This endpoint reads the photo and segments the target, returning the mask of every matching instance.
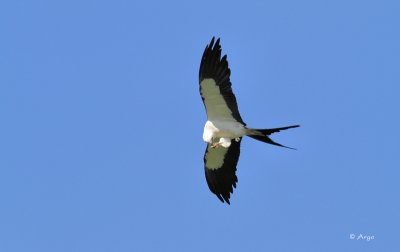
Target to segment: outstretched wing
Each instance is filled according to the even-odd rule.
[[[244,123],[239,113],[236,98],[232,91],[230,79],[230,70],[228,64],[226,55],[221,58],[221,52],[220,39],[217,39],[214,45],[214,36],[209,45],[206,46],[202,58],[199,72],[200,92],[207,114],[209,120],[218,119],[222,119],[232,121],[236,121],[244,124]]]
[[[207,146],[206,151],[204,156],[205,172],[206,179],[210,190],[223,202],[230,204],[230,194],[233,193],[233,188],[236,188],[236,184],[238,181],[236,174],[236,167],[239,159],[240,153],[240,149],[241,137],[238,142],[232,138],[230,147],[226,148],[222,147],[212,148],[210,143]]]

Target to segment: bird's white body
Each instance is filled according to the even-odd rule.
[[[236,121],[230,120],[211,120],[213,121],[208,120],[204,127],[203,136],[203,140],[208,143],[213,144],[211,143],[216,143],[221,146],[226,148],[231,145],[231,140],[239,138],[247,134],[246,127],[242,124]]]

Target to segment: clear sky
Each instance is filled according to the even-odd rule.
[[[0,2],[0,252],[147,251],[399,251],[400,202],[399,101],[400,87],[400,3],[396,1],[247,1],[240,4],[229,1],[54,1],[15,1]],[[203,170],[204,143],[202,133],[206,116],[198,89],[198,72],[201,55],[213,36],[221,37],[222,51],[227,54],[232,73],[231,79],[243,119],[249,126],[263,128],[300,124],[301,128],[288,130],[271,136],[275,141],[298,149],[294,151],[265,144],[247,138],[243,140],[237,175],[240,182],[231,199],[231,205],[222,204],[208,189]]]

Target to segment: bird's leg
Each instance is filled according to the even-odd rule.
[[[220,144],[219,142],[216,142],[211,144],[211,148],[217,148],[221,145]]]
[[[212,148],[218,148],[220,145],[219,138],[213,137],[212,136],[211,147]]]

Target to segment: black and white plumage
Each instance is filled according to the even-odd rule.
[[[204,128],[203,139],[207,144],[207,146],[204,157],[205,173],[206,179],[210,190],[223,202],[230,204],[230,196],[238,181],[236,174],[236,168],[239,158],[241,141],[243,136],[247,136],[263,142],[283,147],[289,148],[273,141],[268,137],[270,134],[291,128],[299,127],[299,125],[268,129],[256,129],[248,128],[242,119],[239,112],[235,96],[232,91],[230,79],[230,70],[228,64],[226,54],[221,59],[221,51],[220,40],[213,37],[209,45],[206,46],[201,61],[199,73],[200,93],[207,112],[207,121]]]

